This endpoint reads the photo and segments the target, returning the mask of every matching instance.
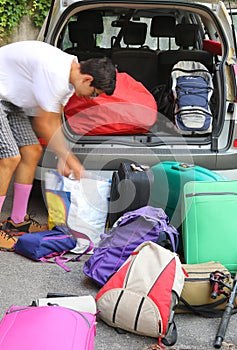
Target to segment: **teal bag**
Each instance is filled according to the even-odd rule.
[[[182,209],[184,220],[182,231],[183,242],[185,263],[190,264],[197,264],[206,262],[211,260],[220,262],[232,273],[237,272],[236,226],[237,228],[237,181],[200,182],[195,181],[185,184],[184,189]]]
[[[186,183],[190,181],[222,181],[227,179],[221,175],[211,170],[192,164],[183,163],[171,161],[164,161],[152,166],[151,169],[154,175],[154,181],[151,189],[151,193],[149,205],[162,208],[168,216],[171,224],[177,228],[180,228],[182,222],[181,211],[181,207],[183,188]]]

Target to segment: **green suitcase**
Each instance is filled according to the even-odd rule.
[[[185,262],[188,264],[195,264],[207,262],[211,260],[220,262],[232,273],[237,272],[237,180],[232,181],[202,182],[195,181],[184,184],[182,208],[182,214],[184,219],[183,223],[182,232],[184,255]]]
[[[150,204],[152,206],[164,209],[170,220],[171,224],[178,228],[180,227],[182,221],[181,218],[181,207],[183,187],[188,181],[216,181],[225,180],[227,179],[215,172],[206,168],[191,164],[183,163],[172,161],[164,161],[152,166],[151,169],[154,175],[154,181],[151,189]]]

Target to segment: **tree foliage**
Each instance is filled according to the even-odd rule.
[[[48,11],[50,6],[50,0],[33,0],[29,1],[21,0],[0,0],[0,39],[2,40],[11,34],[14,28],[18,26],[23,16],[29,16],[36,27],[41,27]]]
[[[36,27],[41,27],[46,16],[50,7],[50,1],[48,0],[33,0],[30,12],[33,22]]]

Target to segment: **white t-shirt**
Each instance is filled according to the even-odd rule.
[[[0,48],[0,98],[8,101],[26,110],[34,111],[31,115],[35,114],[38,107],[50,112],[54,112],[59,113],[61,105],[65,105],[75,90],[69,82],[69,78],[72,60],[77,61],[77,57],[66,53],[55,47],[40,41],[23,41],[6,45]]]

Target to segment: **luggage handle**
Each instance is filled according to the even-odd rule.
[[[189,170],[195,167],[195,165],[194,164],[188,163],[180,163],[177,165],[172,165],[172,169],[178,170],[181,171],[191,171]]]
[[[132,170],[132,171],[136,171],[141,172],[146,171],[150,169],[150,167],[146,165],[140,165],[132,163],[131,162],[130,166]]]

